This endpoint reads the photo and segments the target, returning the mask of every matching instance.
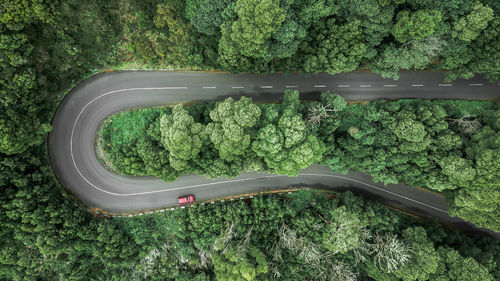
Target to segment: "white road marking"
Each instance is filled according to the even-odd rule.
[[[468,84],[471,86],[482,86],[485,84]]]
[[[316,85],[313,87],[318,88],[324,88],[327,86],[325,85]]]
[[[251,181],[255,180],[256,178],[252,178],[236,179],[205,183],[201,184],[191,185],[161,190],[132,193],[116,193],[105,190],[95,185],[86,178],[79,169],[74,158],[73,145],[74,132],[77,124],[82,114],[88,106],[97,100],[110,94],[129,91],[150,90],[181,89],[185,89],[188,87],[158,87],[154,88],[133,88],[116,90],[105,93],[96,97],[86,104],[79,113],[73,125],[70,138],[70,153],[72,160],[74,166],[81,178],[87,182],[91,186],[104,193],[116,196],[132,196],[153,194],[177,190],[187,189],[197,187],[210,187],[222,184],[230,184],[238,182]],[[378,190],[413,202],[436,210],[447,214],[448,212],[444,210],[393,192],[380,187],[343,176],[336,175],[314,174],[303,173],[297,176],[316,177],[325,177],[336,178],[350,181],[370,187]],[[257,178],[268,178],[288,177],[284,175],[262,175]],[[142,212],[137,215],[142,216]],[[248,197],[253,198],[253,195]]]
[[[261,86],[261,88],[273,88],[273,86]]]
[[[413,84],[410,86],[415,87],[422,87],[425,85],[421,84]]]
[[[438,86],[443,87],[449,87],[453,85],[451,84],[438,84]]]
[[[203,89],[214,89],[217,87],[213,86],[203,86]]]
[[[296,88],[299,86],[295,86],[294,85],[290,86],[286,86],[286,88]]]
[[[372,85],[360,85],[360,87],[372,87]]]
[[[236,89],[242,89],[246,87],[238,86],[234,86],[231,88]]]
[[[345,88],[350,87],[350,85],[338,85],[337,87]]]
[[[189,88],[187,87],[162,87],[160,88],[138,88],[141,89],[156,90],[158,89],[169,90],[187,89]]]
[[[386,87],[395,87],[398,85],[392,84],[387,84],[382,86]]]

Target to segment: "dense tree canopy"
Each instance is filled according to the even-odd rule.
[[[231,98],[215,103],[202,103],[186,109],[179,105],[173,108],[133,110],[113,116],[103,129],[103,147],[108,159],[116,171],[129,175],[154,175],[167,180],[174,180],[177,175],[194,172],[211,177],[233,177],[244,171],[264,171],[296,177],[300,171],[315,163],[328,164],[335,172],[346,172],[353,169],[369,173],[374,180],[386,183],[403,183],[420,186],[444,193],[450,205],[450,212],[479,226],[499,230],[500,171],[499,152],[500,111],[497,103],[487,102],[410,100],[387,101],[381,100],[368,103],[347,105],[343,98],[333,93],[325,92],[321,94],[321,101],[300,103],[298,91],[286,90],[282,104],[254,104],[251,99],[243,97],[236,102]],[[168,159],[156,161],[162,165],[151,166],[152,162],[144,158],[147,143],[158,154],[154,160],[169,155]],[[158,143],[157,135],[161,135],[163,148]]]
[[[436,0],[423,1],[403,0],[285,0],[197,0],[164,2],[157,0],[142,1],[126,1],[127,11],[138,14],[127,18],[125,38],[131,38],[124,43],[131,51],[130,56],[152,66],[166,67],[170,66],[209,67],[235,72],[248,72],[297,71],[309,73],[327,72],[332,73],[348,72],[361,68],[367,68],[386,77],[397,79],[399,70],[417,70],[426,68],[447,71],[447,79],[469,78],[478,73],[486,75],[489,79],[498,80],[499,60],[498,40],[491,38],[498,34],[498,6],[492,1],[481,2],[473,0],[445,2]]]
[[[197,156],[200,151],[203,144],[203,140],[207,138],[204,132],[204,126],[199,123],[195,123],[193,118],[181,105],[177,105],[172,110],[172,114],[163,114],[160,120],[160,129],[163,144],[169,152],[169,157],[170,164],[176,171],[182,171],[186,169],[187,161]]]
[[[257,196],[252,199],[203,205],[145,217],[123,218],[118,220],[140,249],[148,249],[149,254],[142,258],[129,270],[124,270],[124,278],[140,273],[146,280],[184,280],[179,268],[193,280],[205,280],[210,276],[216,280],[333,280],[368,280],[368,276],[378,281],[397,280],[460,280],[469,276],[474,280],[492,280],[497,265],[495,259],[498,255],[498,246],[495,241],[487,239],[475,239],[429,222],[419,223],[410,217],[347,193],[318,192],[309,190],[304,190],[288,195],[273,195]],[[156,264],[165,265],[160,271]],[[147,227],[147,231],[135,231]]]
[[[366,68],[396,80],[401,69],[446,70],[447,79],[469,78],[478,73],[497,82],[500,78],[500,6],[498,1],[378,0],[146,0],[74,1],[11,0],[0,3],[0,241],[0,280],[213,280],[218,279],[321,280],[367,280],[415,280],[499,280],[497,242],[418,222],[374,203],[366,202],[350,194],[329,194],[328,199],[313,192],[301,192],[288,197],[264,196],[222,204],[199,205],[170,213],[110,220],[94,215],[66,193],[56,181],[47,160],[46,137],[57,104],[70,87],[100,68],[216,69],[229,71],[263,73],[277,71],[324,72],[336,73]],[[108,158],[102,165],[125,175],[151,175],[170,181],[184,173],[197,173],[212,177],[234,177],[245,169],[293,175],[314,162],[326,163],[336,171],[361,170],[386,183],[403,182],[445,192],[452,213],[485,228],[500,231],[499,104],[454,101],[440,102],[420,101],[376,102],[365,105],[349,105],[339,96],[327,92],[320,101],[301,105],[296,94],[288,94],[283,104],[256,105],[248,99],[119,113],[102,133],[102,146]],[[224,241],[229,248],[215,247]]]

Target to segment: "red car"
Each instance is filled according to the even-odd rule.
[[[178,198],[178,203],[181,204],[185,204],[194,202],[194,196],[192,195],[186,195],[188,196],[183,196]]]

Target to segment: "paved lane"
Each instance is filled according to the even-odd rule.
[[[443,74],[428,72],[404,72],[398,81],[388,80],[367,72],[356,72],[334,76],[323,74],[319,75],[277,74],[262,75],[183,72],[137,72],[131,71],[100,74],[85,81],[73,89],[62,101],[53,119],[54,130],[49,134],[49,152],[52,165],[56,176],[67,189],[87,205],[114,212],[131,211],[164,207],[174,205],[178,196],[193,193],[198,200],[202,200],[295,185],[308,186],[326,186],[334,188],[352,188],[356,191],[407,210],[434,217],[449,223],[463,223],[458,219],[448,217],[446,201],[441,196],[403,185],[384,185],[372,181],[371,177],[362,173],[350,173],[346,175],[333,174],[327,167],[315,166],[303,171],[299,177],[291,178],[260,173],[245,173],[233,180],[222,179],[210,180],[200,176],[184,176],[169,184],[151,177],[125,177],[109,172],[98,163],[94,149],[95,133],[101,121],[114,112],[135,108],[202,100],[221,100],[227,97],[250,96],[257,101],[273,101],[282,99],[284,89],[300,90],[302,99],[317,99],[320,92],[327,90],[335,91],[348,100],[361,100],[383,98],[395,99],[402,98],[441,98],[484,99],[500,98],[500,85],[492,84],[481,78],[443,83]]]

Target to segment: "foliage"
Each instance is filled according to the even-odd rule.
[[[277,196],[259,197],[252,200],[194,207],[166,214],[109,220],[95,217],[62,190],[52,174],[45,149],[50,120],[63,92],[95,69],[130,62],[151,68],[189,67],[265,73],[275,71],[330,72],[334,73],[367,67],[388,77],[396,78],[400,69],[421,69],[446,70],[449,80],[481,74],[492,80],[499,80],[500,21],[498,1],[339,0],[252,1],[210,0],[166,1],[154,0],[68,1],[12,0],[0,4],[0,240],[0,280],[214,280],[213,243],[230,222],[235,221],[233,249],[246,245],[249,250],[242,259],[224,260],[224,264],[244,268],[245,276],[261,276],[276,280],[352,280],[369,276],[376,280],[395,280],[395,272],[405,280],[419,276],[433,280],[498,280],[498,243],[425,224],[426,234],[417,228],[417,222],[373,203],[365,202],[348,194],[336,194],[331,201],[306,191],[283,198]],[[334,100],[336,111],[321,116],[317,129],[303,127],[310,106],[290,101],[283,105],[255,105],[250,102],[242,102],[255,122],[237,122],[238,111],[215,121],[210,119],[214,104],[192,106],[172,113],[168,107],[117,114],[103,132],[103,144],[116,172],[130,175],[152,175],[171,181],[184,171],[214,176],[235,176],[245,169],[278,171],[292,174],[318,160],[337,170],[356,169],[368,172],[379,180],[423,185],[438,191],[446,190],[450,212],[483,227],[499,230],[498,115],[492,105],[474,107],[472,102],[378,102],[368,106],[347,105],[337,96],[325,95],[319,109],[330,108]],[[220,152],[200,128],[212,123],[225,123],[239,126],[251,140],[243,154],[224,152],[231,160],[222,159]],[[270,125],[276,127],[272,136],[283,134],[284,154],[291,164],[274,170],[253,150],[258,134]],[[451,120],[462,120],[468,114],[475,115],[480,125],[471,131],[463,131]],[[406,263],[408,243],[428,258],[410,256],[422,268],[415,268]],[[169,126],[176,127],[191,138],[191,142],[181,143]],[[220,142],[231,144],[233,135],[227,135]],[[436,248],[441,261],[435,269]]]
[[[307,54],[305,57],[304,71],[314,73],[325,72],[333,74],[352,71],[358,68],[367,49],[363,39],[362,31],[359,21],[355,21],[342,25],[335,24],[335,19],[329,19],[318,25],[312,31],[310,41],[304,43],[303,51]]]
[[[397,21],[393,27],[392,34],[398,42],[404,43],[410,40],[418,40],[427,37],[433,33],[437,25],[442,19],[441,15],[439,11],[433,10],[419,10],[415,12],[410,14],[410,11],[405,10],[398,13],[397,17]]]
[[[168,68],[175,67],[204,69],[213,68],[233,72],[269,73],[274,71],[315,73],[326,72],[334,74],[361,69],[368,69],[387,78],[398,79],[400,70],[415,70],[426,69],[446,71],[447,80],[470,77],[481,73],[491,80],[497,80],[499,75],[497,34],[498,30],[498,7],[494,1],[480,2],[469,1],[361,0],[210,0],[168,1],[150,0],[144,1],[120,0],[123,26],[123,39],[120,43],[125,59],[154,68]],[[41,10],[40,18],[47,19],[47,10]]]
[[[172,114],[163,114],[160,119],[160,130],[162,137],[162,143],[169,152],[170,158],[170,164],[175,170],[180,171],[185,170],[187,165],[187,161],[197,156],[200,151],[203,144],[203,140],[206,138],[204,134],[204,127],[202,124],[194,122],[194,118],[180,105],[176,105],[172,110]]]
[[[218,280],[242,281],[246,280],[250,281],[255,280],[267,280],[267,265],[265,260],[265,256],[261,251],[254,247],[252,247],[243,254],[240,255],[232,248],[227,249],[224,254],[212,253],[212,259],[215,274]]]
[[[203,33],[207,35],[215,35],[223,21],[223,16],[222,14],[226,8],[233,1],[205,0],[186,0],[186,16],[190,21],[192,25],[196,28],[198,32]]]
[[[211,122],[207,124],[206,132],[215,148],[218,150],[220,158],[224,160],[231,161],[244,156],[251,142],[251,137],[250,132],[257,123],[261,114],[261,110],[257,105],[253,104],[251,98],[243,97],[235,102],[231,97],[222,102],[218,103],[210,113]]]
[[[376,280],[414,280],[417,275],[423,280],[457,280],[470,274],[478,274],[477,278],[490,280],[496,265],[495,258],[498,254],[498,244],[492,239],[481,240],[472,238],[452,230],[427,222],[421,224],[413,218],[386,208],[377,203],[368,202],[350,193],[321,192],[310,190],[302,190],[289,195],[269,195],[257,196],[251,199],[204,205],[197,204],[190,208],[140,217],[118,219],[118,224],[122,226],[148,254],[140,258],[138,263],[129,269],[124,269],[123,278],[138,274],[142,275],[144,280],[182,280],[177,267],[196,276],[210,276],[219,280],[294,280],[298,279],[325,280],[361,280],[367,275]],[[333,245],[342,246],[342,239],[330,239],[331,235],[348,238],[350,246],[339,251]],[[471,255],[467,250],[472,242],[479,252]],[[455,271],[461,264],[468,269],[463,272]],[[450,279],[435,279],[450,275]],[[487,256],[491,256],[491,260],[481,260]]]
[[[412,40],[398,47],[392,44],[387,46],[377,60],[373,64],[372,72],[380,73],[382,77],[386,78],[399,79],[399,70],[423,69],[432,61],[445,45],[445,42],[436,37],[430,36],[420,40]]]
[[[403,240],[410,248],[412,252],[412,259],[405,264],[405,265],[394,272],[396,276],[406,281],[415,280],[426,280],[429,278],[429,274],[436,272],[438,264],[440,263],[440,257],[435,248],[431,240],[427,238],[425,229],[421,227],[411,227],[413,228],[408,228],[403,231]]]
[[[460,158],[459,164],[463,166],[460,172],[456,171],[449,180],[458,180],[464,188],[453,191],[453,197],[450,201],[450,214],[459,216],[480,226],[492,229],[496,231],[500,231],[500,224],[497,218],[500,213],[500,208],[498,205],[500,198],[500,191],[499,187],[500,179],[500,164],[499,160],[500,152],[499,148],[500,138],[500,109],[495,111],[490,111],[488,118],[491,118],[491,123],[472,136],[471,141],[471,146],[466,148],[467,159]]]
[[[439,263],[436,273],[431,275],[429,279],[431,281],[438,280],[442,281],[451,280],[485,280],[483,281],[493,280],[493,277],[489,274],[487,269],[472,258],[463,256],[457,251],[451,248],[443,247],[439,247],[438,250],[442,262]]]
[[[469,15],[460,18],[454,25],[454,30],[451,36],[457,37],[462,40],[469,42],[477,38],[482,30],[486,28],[488,24],[488,22],[492,20],[494,16],[493,10],[489,7],[477,2]]]
[[[301,115],[297,111],[299,106],[298,91],[285,91],[285,100],[280,118],[276,121],[259,130],[256,140],[252,144],[252,148],[258,156],[263,157],[266,164],[273,172],[280,174],[285,174],[291,176],[297,176],[299,171],[306,168],[321,159],[324,146],[315,136],[307,136],[307,127]]]
[[[116,171],[129,175],[153,175],[171,181],[181,174],[196,173],[210,177],[235,177],[243,171],[264,171],[296,177],[300,171],[316,163],[328,164],[334,171],[346,172],[352,169],[367,172],[377,181],[423,186],[444,193],[450,205],[450,213],[483,227],[498,229],[499,174],[498,151],[499,112],[497,103],[458,101],[402,100],[394,101],[376,101],[363,106],[359,104],[347,105],[341,96],[328,92],[322,93],[320,102],[300,103],[298,91],[285,91],[283,104],[255,104],[249,99],[244,97],[237,101],[230,98],[217,103],[203,103],[184,109],[179,105],[172,109],[145,109],[121,113],[111,119],[103,129],[103,148]],[[332,249],[336,247],[335,241],[330,241]]]

